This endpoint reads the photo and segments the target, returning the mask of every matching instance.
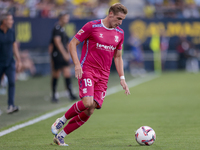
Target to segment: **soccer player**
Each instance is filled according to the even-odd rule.
[[[15,85],[15,70],[20,71],[22,65],[21,64],[19,53],[16,41],[15,40],[15,34],[13,30],[11,29],[14,22],[13,17],[11,14],[7,13],[1,15],[0,34],[0,80],[4,72],[8,79],[8,106],[7,113],[10,114],[14,112],[16,112],[20,109],[18,107],[14,105]],[[13,57],[13,52],[16,60],[16,65]]]
[[[67,36],[63,27],[68,23],[69,19],[69,14],[62,12],[59,16],[59,21],[54,27],[52,33],[52,37],[51,42],[49,46],[49,50],[51,54],[51,58],[52,62],[51,61],[52,71],[52,79],[51,83],[52,89],[52,102],[58,102],[58,100],[56,97],[56,90],[58,79],[62,70],[63,74],[63,75],[65,79],[66,88],[68,89],[70,95],[70,99],[72,100],[76,100],[78,98],[73,94],[72,90],[71,79],[70,68],[70,64],[69,59],[70,61],[70,55],[67,49],[67,45],[69,40],[68,36]]]
[[[72,57],[73,61],[75,65],[75,76],[78,80],[79,86],[79,93],[81,100],[75,103],[62,117],[57,119],[53,124],[51,128],[52,133],[55,134],[54,141],[57,145],[68,146],[64,141],[64,137],[72,132],[84,124],[90,117],[93,113],[95,109],[101,109],[103,101],[106,95],[107,84],[109,77],[112,60],[114,56],[115,65],[120,78],[120,83],[124,90],[126,95],[130,94],[129,89],[125,81],[124,73],[123,69],[122,50],[122,46],[124,39],[124,33],[122,29],[118,27],[122,22],[125,18],[127,13],[127,8],[120,3],[116,3],[110,7],[108,16],[101,20],[97,20],[89,22],[83,26],[70,42],[69,47],[70,53]],[[79,62],[77,54],[76,46],[84,41],[81,58]],[[59,131],[62,127],[69,119],[71,119],[61,132]]]

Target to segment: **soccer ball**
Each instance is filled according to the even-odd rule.
[[[156,138],[156,136],[155,132],[151,127],[147,126],[143,126],[141,127],[136,131],[135,136],[136,141],[141,145],[147,145],[149,146],[153,144]]]

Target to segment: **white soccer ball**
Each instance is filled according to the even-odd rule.
[[[135,136],[136,141],[141,145],[147,145],[149,146],[153,144],[156,138],[156,134],[155,132],[151,127],[147,126],[143,126],[141,127],[136,131]]]

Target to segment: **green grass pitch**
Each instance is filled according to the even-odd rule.
[[[130,96],[125,96],[123,91],[107,96],[101,110],[96,110],[87,123],[74,132],[69,135],[65,138],[65,141],[70,147],[62,147],[58,146],[53,143],[53,136],[50,131],[50,127],[55,120],[63,114],[60,114],[35,124],[18,130],[9,134],[0,137],[0,150],[60,150],[64,149],[73,150],[128,150],[130,149],[143,150],[200,150],[199,142],[200,140],[200,121],[199,117],[200,113],[200,74],[191,74],[183,72],[163,73],[160,77],[132,88],[130,88],[131,94]],[[141,146],[136,143],[134,135],[136,130],[143,125],[151,126],[156,131],[156,142],[151,146]]]

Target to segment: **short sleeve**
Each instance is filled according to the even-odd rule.
[[[92,30],[92,26],[90,22],[89,22],[85,24],[78,32],[74,37],[81,42],[82,42],[90,36]]]
[[[53,37],[57,36],[61,36],[61,35],[60,27],[59,26],[55,26],[53,30]]]
[[[120,42],[117,47],[117,50],[122,50],[123,48],[124,37],[124,33]]]

